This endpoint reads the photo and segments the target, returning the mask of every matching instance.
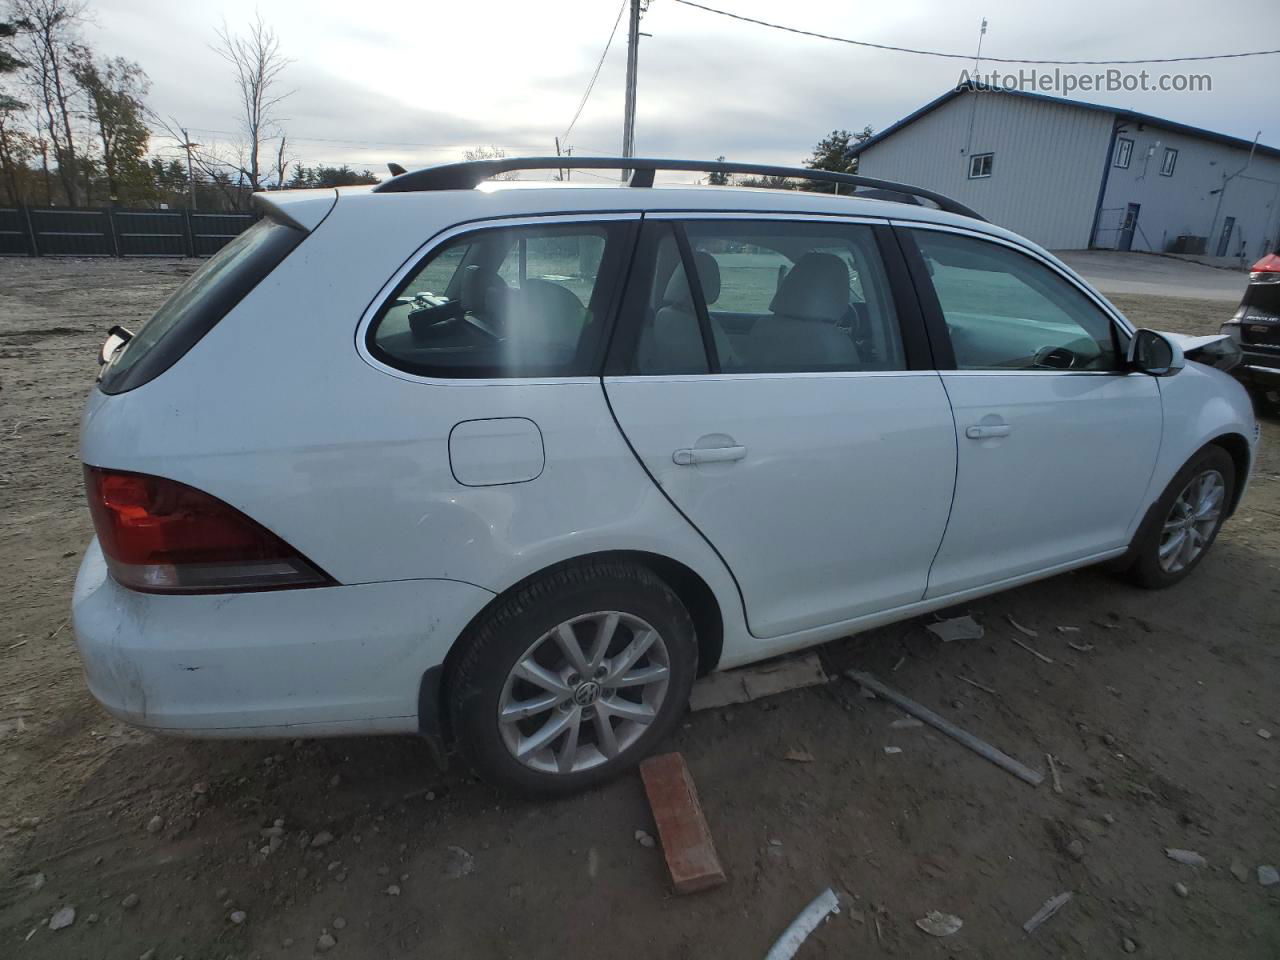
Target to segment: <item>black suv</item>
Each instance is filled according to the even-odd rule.
[[[1239,307],[1233,317],[1222,326],[1221,333],[1228,335],[1239,344],[1243,354],[1242,362],[1235,367],[1234,374],[1250,389],[1260,412],[1280,413],[1280,246],[1276,251],[1264,257],[1251,267],[1249,283]]]

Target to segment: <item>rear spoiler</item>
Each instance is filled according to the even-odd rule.
[[[252,203],[267,219],[310,233],[323,221],[337,202],[337,189],[318,190],[303,190],[263,191],[252,194]]]

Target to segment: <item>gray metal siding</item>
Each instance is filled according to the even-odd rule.
[[[992,93],[965,93],[938,108],[861,153],[858,172],[870,176],[893,179],[936,190],[969,205],[988,219],[1051,249],[1079,249],[1088,247],[1115,115]],[[992,176],[985,179],[968,179],[969,157],[985,153],[993,154]]]
[[[1178,133],[1149,124],[1139,125],[1128,121],[1117,135],[1134,141],[1128,169],[1111,166],[1094,246],[1115,248],[1128,203],[1141,204],[1131,250],[1167,252],[1181,235],[1205,237],[1208,255],[1215,255],[1227,216],[1236,220],[1226,253],[1253,262],[1274,247],[1280,227],[1280,158],[1255,155],[1245,172],[1229,181],[1223,193],[1224,177],[1241,171],[1249,160],[1249,151]],[[1166,147],[1179,151],[1173,175],[1165,178],[1160,172]]]

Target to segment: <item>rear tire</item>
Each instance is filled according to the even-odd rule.
[[[608,780],[633,767],[673,730],[685,708],[697,671],[698,657],[694,626],[684,605],[666,583],[645,567],[613,562],[587,562],[557,569],[503,597],[463,639],[463,653],[447,682],[446,695],[454,734],[465,759],[486,783],[524,793],[547,796],[570,794]]]
[[[1235,485],[1235,465],[1230,455],[1220,447],[1212,444],[1205,447],[1178,472],[1149,512],[1134,544],[1133,562],[1127,573],[1132,582],[1149,589],[1162,589],[1180,582],[1201,562],[1214,542],[1226,515]]]

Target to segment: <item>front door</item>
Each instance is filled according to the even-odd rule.
[[[604,385],[619,426],[660,489],[723,557],[740,586],[751,632],[765,639],[922,600],[930,563],[942,539],[953,489],[956,453],[953,419],[940,378],[929,362],[915,297],[888,226],[826,218],[803,220],[753,217],[646,219]]]
[[[1131,251],[1132,244],[1140,210],[1140,204],[1128,203],[1118,238],[1117,249],[1124,251]]]
[[[1127,545],[1136,525],[1158,452],[1162,426],[1161,399],[1155,378],[1123,371],[1123,337],[1112,318],[1085,292],[1045,262],[1006,243],[948,230],[917,228],[903,233],[914,240],[927,265],[926,310],[940,310],[944,334],[954,353],[954,368],[941,374],[955,414],[959,460],[955,500],[945,538],[930,573],[928,597],[938,597],[1069,564]]]

